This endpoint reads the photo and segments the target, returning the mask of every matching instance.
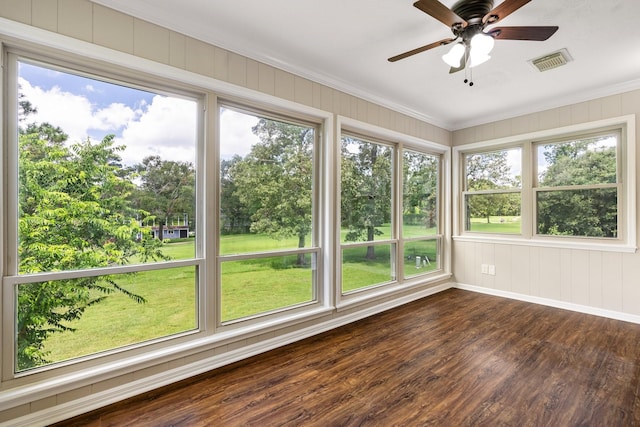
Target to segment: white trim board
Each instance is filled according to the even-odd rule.
[[[550,299],[494,289],[460,283],[456,283],[453,288],[516,300],[531,303],[582,313],[617,320],[638,324],[640,324],[640,315],[636,315],[610,310]]]

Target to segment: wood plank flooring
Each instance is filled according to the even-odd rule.
[[[623,322],[455,289],[451,289],[390,311],[220,369],[58,424],[68,426],[444,426],[640,426],[640,325]]]

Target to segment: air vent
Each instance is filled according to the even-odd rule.
[[[558,51],[538,58],[528,61],[534,66],[541,72],[550,70],[564,65],[571,61],[572,59],[567,50],[568,49],[562,49]]]

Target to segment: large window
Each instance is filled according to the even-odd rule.
[[[316,161],[318,124],[225,106],[219,109],[220,137],[220,229],[219,252],[220,280],[220,321],[223,323],[313,302],[316,298],[319,247],[316,228]]]
[[[543,142],[535,145],[537,180],[535,195],[536,217],[536,233],[542,235],[554,235],[611,238],[618,237],[619,221],[619,196],[621,188],[621,182],[618,164],[619,131],[602,133],[553,142]]]
[[[496,145],[477,143],[455,149],[460,166],[460,195],[458,201],[458,227],[462,238],[492,234],[491,239],[500,238],[495,234],[518,234],[518,238],[530,239],[537,244],[566,245],[616,250],[635,250],[635,233],[633,223],[635,219],[635,182],[633,134],[627,129],[634,124],[633,116],[603,120],[585,125],[576,125],[553,131],[543,131],[513,138],[512,144],[501,140]]]
[[[8,193],[16,195],[7,199],[7,258],[3,285],[13,299],[14,340],[4,337],[3,347],[13,349],[13,372],[20,372],[72,359],[173,336],[198,329],[199,317],[197,305],[201,263],[197,255],[196,162],[198,147],[199,99],[195,96],[131,85],[123,81],[107,80],[90,73],[10,54],[9,80],[16,105],[8,110],[13,116],[7,149]]]
[[[394,283],[441,270],[442,231],[440,209],[441,155],[422,152],[416,149],[405,149],[399,144],[357,134],[345,132],[341,136],[340,179],[341,188],[340,209],[341,293],[345,295],[366,289]]]
[[[463,193],[464,209],[464,230],[474,232],[519,234],[521,230],[521,169],[522,159],[520,147],[492,151],[464,154],[464,181],[465,189]]]
[[[395,255],[398,246],[393,236],[392,217],[393,148],[388,145],[354,136],[343,135],[341,142],[341,227],[342,257],[342,291],[345,292],[396,280]]]
[[[439,191],[441,178],[440,171],[440,157],[436,155],[423,153],[404,149],[403,154],[403,162],[402,177],[403,183],[402,194],[403,198],[402,213],[402,229],[404,269],[404,277],[408,278],[436,270],[440,268],[440,237],[441,233]]]

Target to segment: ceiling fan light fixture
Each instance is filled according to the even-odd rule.
[[[450,66],[455,68],[460,67],[461,60],[465,52],[465,47],[463,43],[456,43],[450,51],[442,56],[443,61]]]
[[[494,38],[488,35],[481,32],[471,37],[470,45],[472,52],[476,51],[478,55],[488,55],[494,47],[495,42]]]
[[[469,67],[472,68],[488,61],[491,57],[490,55],[484,54],[474,54],[473,50],[471,51]]]

